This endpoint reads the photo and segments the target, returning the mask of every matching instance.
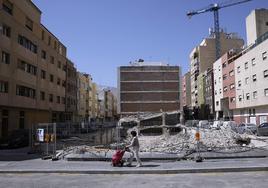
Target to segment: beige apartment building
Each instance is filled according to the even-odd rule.
[[[89,118],[91,117],[91,100],[90,102],[91,94],[91,87],[92,79],[90,75],[85,73],[82,73],[78,72],[77,83],[78,88],[77,93],[77,97],[78,101],[77,106],[77,112],[78,114],[77,121],[84,121],[86,122],[90,120]]]
[[[92,119],[94,122],[97,118],[99,114],[98,114],[99,112],[98,107],[99,109],[98,104],[98,94],[97,89],[98,91],[97,84],[93,82],[92,85]]]
[[[182,83],[182,106],[185,106],[190,107],[191,105],[191,77],[190,72],[188,72],[183,76]]]
[[[213,33],[211,33],[209,37],[204,39],[198,46],[194,48],[190,54],[190,61],[191,83],[191,100],[192,104],[191,105],[192,107],[199,106],[200,102],[198,100],[198,82],[197,82],[199,74],[203,73],[209,69],[213,69],[213,64],[215,61],[216,52],[215,51],[215,37]],[[243,39],[239,38],[236,34],[232,33],[229,34],[221,31],[220,35],[221,49],[221,55],[233,48],[239,48],[244,45]],[[202,87],[205,88],[207,87]]]
[[[64,120],[65,103],[66,71],[66,47],[40,22],[41,18],[41,11],[29,0],[0,0],[0,26],[1,30],[0,39],[0,89],[0,135],[5,136],[12,130],[22,128],[28,128],[37,123],[60,121]]]

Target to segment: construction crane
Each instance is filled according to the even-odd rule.
[[[214,27],[215,39],[216,55],[216,59],[220,58],[221,54],[220,36],[219,18],[219,9],[225,8],[236,5],[248,2],[253,0],[232,0],[223,3],[217,4],[219,3],[210,4],[208,7],[194,11],[191,11],[187,12],[187,16],[190,18],[192,16],[208,12],[213,12],[214,14]]]

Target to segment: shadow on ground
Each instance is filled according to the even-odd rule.
[[[35,159],[41,158],[41,155],[39,154],[28,154],[29,150],[29,149],[27,146],[26,148],[12,149],[10,149],[0,150],[0,161],[21,161]]]

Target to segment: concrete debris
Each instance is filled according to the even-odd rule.
[[[173,153],[177,153],[188,150],[194,150],[196,147],[196,142],[195,138],[196,128],[191,128],[187,127],[186,130],[174,135],[166,136],[168,135],[152,136],[141,136],[139,137],[141,149],[142,152],[158,152]],[[240,135],[230,129],[226,128],[227,129],[222,129],[218,130],[214,129],[200,129],[201,139],[200,138],[201,144],[201,150],[209,151],[210,150],[216,150],[216,149],[229,151],[238,149],[241,150],[240,143],[238,145],[237,141],[238,139],[243,140],[247,140],[248,136],[247,134]],[[252,144],[248,146],[254,147]],[[249,140],[250,143],[250,139]]]

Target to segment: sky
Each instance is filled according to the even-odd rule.
[[[128,65],[130,61],[134,61],[140,59],[147,61],[162,62],[172,65],[178,65],[182,67],[182,73],[189,71],[189,55],[193,48],[199,44],[208,34],[209,28],[214,26],[213,12],[209,12],[194,16],[190,20],[186,15],[187,11],[201,9],[213,3],[229,2],[231,0],[32,0],[42,12],[41,22],[67,47],[67,57],[74,62],[79,72],[85,72],[91,74],[94,82],[98,84],[117,87],[117,67]],[[220,26],[228,32],[235,32],[246,41],[246,31],[245,20],[247,16],[253,9],[262,8],[268,8],[268,0],[252,0],[252,1],[238,5],[219,10]]]

